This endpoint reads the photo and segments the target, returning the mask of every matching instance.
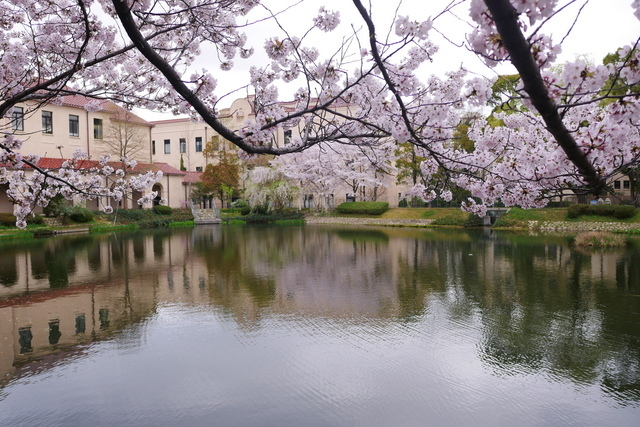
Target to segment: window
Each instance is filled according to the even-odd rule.
[[[304,195],[304,208],[313,208],[314,206],[314,199],[313,195],[307,194],[309,195]]]
[[[328,194],[330,195],[326,196],[326,207],[330,209],[332,209],[335,207],[334,196],[333,194]]]
[[[621,184],[620,180],[615,180],[614,183],[614,189],[619,189],[621,188]]]
[[[12,117],[12,129],[15,131],[23,131],[24,129],[24,111],[22,107],[15,107],[13,108]]]
[[[56,319],[54,320],[49,321],[49,344],[54,345],[58,343],[60,338],[62,334],[60,330],[59,320]]]
[[[79,116],[75,115],[69,115],[69,135],[75,137],[79,137]]]
[[[156,153],[156,145],[155,140],[152,140],[152,155],[155,155]]]
[[[284,131],[284,144],[286,145],[290,143],[291,143],[292,134],[292,130],[290,129]]]
[[[165,139],[164,142],[164,154],[170,154],[171,150],[170,149],[170,141],[169,139]]]
[[[623,183],[623,189],[630,189],[630,181],[628,180],[624,180]]]
[[[198,172],[202,172],[203,171],[203,167],[197,167],[194,169]]]
[[[93,118],[94,135],[94,139],[102,139],[103,137],[103,123],[102,119]]]
[[[196,137],[195,140],[195,151],[198,152],[202,152],[202,137]]]
[[[76,316],[75,322],[76,330],[76,334],[84,334],[86,330],[86,319],[85,314],[80,314]]]
[[[184,138],[180,138],[179,141],[179,152],[182,153],[186,153],[186,139]]]
[[[42,132],[46,134],[52,134],[53,132],[53,123],[52,112],[48,111],[42,111]]]

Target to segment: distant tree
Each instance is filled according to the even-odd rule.
[[[230,198],[234,191],[238,190],[239,184],[239,167],[237,158],[232,156],[225,151],[220,151],[216,164],[208,164],[201,176],[201,180],[206,188],[220,200],[223,207],[231,202]]]
[[[258,211],[271,212],[280,210],[291,205],[293,201],[298,197],[300,192],[298,187],[294,185],[281,173],[274,168],[258,166],[252,169],[247,172],[247,180],[248,184],[245,190],[245,197],[254,212]]]
[[[118,160],[125,158],[131,160],[148,161],[149,145],[149,136],[148,132],[141,124],[136,122],[137,116],[127,111],[118,112],[110,122],[107,128],[105,137],[101,141],[110,155],[115,156]]]

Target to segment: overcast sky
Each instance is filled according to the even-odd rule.
[[[366,0],[362,3],[370,6],[376,24],[378,37],[383,40],[389,32],[398,6],[398,15],[408,15],[413,20],[419,21],[438,16],[433,25],[446,39],[435,31],[430,34],[440,47],[433,62],[422,67],[420,71],[425,77],[431,74],[442,75],[449,70],[457,69],[462,65],[471,71],[489,76],[499,73],[511,73],[515,71],[505,66],[496,70],[490,70],[475,56],[464,47],[466,33],[472,28],[468,14],[468,2],[461,2],[449,13],[439,15],[452,2],[448,0],[405,0],[400,3],[390,0]],[[640,37],[640,22],[635,17],[630,6],[632,0],[582,0],[575,2],[545,25],[543,33],[553,34],[553,41],[561,40],[571,27],[580,8],[584,6],[577,22],[562,44],[562,60],[570,60],[579,55],[587,55],[598,64],[606,54]],[[316,30],[308,38],[306,44],[317,47],[323,52],[330,54],[340,47],[342,38],[353,33],[353,29],[364,31],[362,22],[354,5],[349,0],[265,0],[264,4],[273,12],[283,12],[278,15],[279,22],[290,34],[300,36],[312,25],[312,20],[321,5],[330,10],[339,10],[341,14],[341,25],[332,33],[328,34]],[[266,39],[275,36],[282,38],[282,32],[274,26],[272,19],[247,27],[248,45],[253,46],[257,52],[247,60],[236,58],[234,70],[227,72],[220,71],[214,54],[204,49],[198,68],[208,68],[218,79],[218,94],[224,94],[246,84],[248,80],[248,71],[251,65],[265,66],[268,62],[262,48]],[[299,83],[280,88],[281,100],[289,100]],[[244,19],[251,21],[267,16],[268,12],[260,8]],[[144,119],[153,120],[171,117],[142,111],[137,111]],[[229,106],[232,101],[247,92],[242,91],[222,100],[220,107]],[[567,1],[559,0],[562,5]]]

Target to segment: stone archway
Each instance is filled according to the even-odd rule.
[[[157,194],[153,201],[153,206],[156,206],[161,204],[162,197],[163,193],[163,189],[161,184],[157,183],[153,185],[152,190],[152,191],[157,192]]]

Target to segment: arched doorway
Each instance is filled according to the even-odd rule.
[[[162,185],[158,183],[157,183],[153,185],[152,190],[152,191],[157,192],[157,194],[153,201],[153,205],[156,206],[161,204],[162,196]]]

